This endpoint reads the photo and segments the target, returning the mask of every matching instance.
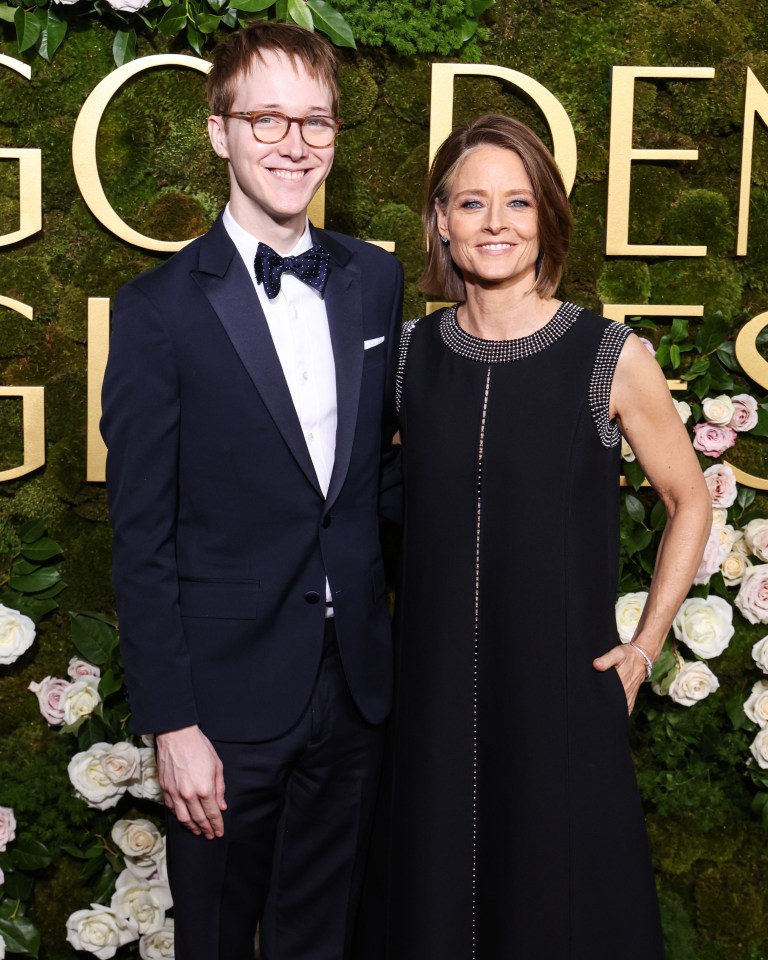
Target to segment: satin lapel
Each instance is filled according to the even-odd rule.
[[[336,266],[330,270],[326,288],[325,299],[334,358],[337,393],[337,424],[335,458],[327,498],[327,507],[331,506],[340,492],[345,480],[349,466],[357,420],[363,364],[363,327],[361,279],[359,270],[353,260],[342,267]]]
[[[245,266],[222,227],[215,239],[217,250],[201,250],[200,270],[192,271],[192,275],[211,304],[270,414],[297,462],[318,493],[322,495],[295,409],[269,329],[251,280]],[[233,255],[226,266],[222,261],[222,247],[226,239],[232,248]],[[219,224],[217,223],[206,239],[210,239]]]

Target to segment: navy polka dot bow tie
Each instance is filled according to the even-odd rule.
[[[272,299],[278,296],[281,286],[281,277],[284,271],[291,273],[322,294],[327,280],[330,256],[319,244],[315,244],[311,249],[297,256],[282,257],[267,245],[259,242],[254,263],[255,274],[257,282],[263,284],[267,296]]]

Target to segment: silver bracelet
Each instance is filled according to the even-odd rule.
[[[637,645],[634,641],[630,641],[629,645],[641,655],[645,663],[646,675],[646,680],[651,677],[653,667],[653,663],[650,657],[644,649]]]

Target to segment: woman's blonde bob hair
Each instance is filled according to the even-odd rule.
[[[445,211],[455,176],[468,154],[480,147],[491,146],[510,150],[519,156],[529,177],[536,200],[540,249],[534,291],[544,299],[554,295],[561,278],[569,246],[571,219],[567,195],[559,169],[548,149],[534,132],[520,121],[499,114],[489,114],[477,118],[453,130],[439,148],[430,169],[422,217],[422,222],[428,248],[427,264],[418,284],[422,291],[429,294],[438,294],[451,301],[464,301],[466,293],[463,277],[451,258],[450,246],[441,242],[438,228],[436,204]]]

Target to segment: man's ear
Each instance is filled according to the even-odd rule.
[[[209,137],[214,150],[218,156],[224,159],[228,159],[227,138],[225,123],[225,118],[217,115],[210,115],[207,120]]]

